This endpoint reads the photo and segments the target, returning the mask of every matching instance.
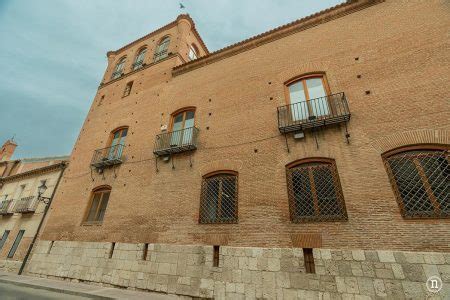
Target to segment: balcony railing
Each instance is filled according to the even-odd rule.
[[[91,163],[91,167],[92,166],[99,169],[114,165],[121,164],[122,162],[122,154],[124,146],[125,145],[119,144],[113,146],[101,149],[95,150],[94,153]]]
[[[25,197],[17,200],[14,206],[14,212],[21,213],[35,212],[38,202],[38,200],[36,196],[28,196],[30,197]]]
[[[154,54],[154,61],[156,62],[168,56],[168,51],[167,49],[165,50],[161,50],[163,51]]]
[[[338,93],[322,97],[313,99],[284,106],[278,107],[278,126],[281,133],[285,133],[299,131],[310,128],[324,126],[348,121],[350,118],[350,113],[346,97],[344,93]]]
[[[121,77],[123,73],[123,71],[115,71],[117,72],[113,72],[111,78],[111,79],[115,79]]]
[[[14,201],[11,199],[9,200],[4,200],[0,202],[0,215],[5,215],[12,214],[13,212],[11,209],[11,203]]]
[[[157,155],[165,155],[188,151],[197,149],[197,142],[199,129],[195,127],[191,127],[171,132],[168,132],[157,135],[156,138],[155,145],[153,153]]]
[[[133,70],[136,70],[143,67],[145,65],[143,61],[142,59],[142,61],[138,61],[134,63],[133,64]]]

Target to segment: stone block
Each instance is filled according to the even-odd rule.
[[[443,253],[424,253],[424,255],[423,256],[426,264],[432,264],[436,265],[445,264],[446,262],[446,260]]]
[[[373,280],[374,288],[376,296],[381,297],[385,297],[387,296],[386,289],[384,282],[382,279],[375,279]]]
[[[394,251],[386,251],[378,250],[377,253],[378,253],[379,261],[387,263],[396,262],[393,252]]]
[[[285,272],[277,272],[275,276],[276,278],[276,286],[282,288],[290,288],[290,278],[289,273]]]
[[[375,296],[375,292],[374,283],[373,279],[371,278],[358,277],[357,280],[358,282],[359,292],[361,295],[374,296]]]
[[[425,263],[424,256],[422,253],[414,252],[404,252],[404,255],[406,259],[407,263],[414,264],[421,264]]]
[[[278,258],[268,258],[268,268],[266,268],[270,271],[275,271],[273,272],[280,271],[280,259]]]
[[[365,254],[363,250],[352,250],[352,256],[354,260],[359,261],[364,261],[365,259]]]
[[[375,272],[376,277],[379,278],[393,279],[394,277],[394,275],[392,269],[376,269]]]
[[[405,277],[405,275],[403,271],[402,265],[397,263],[394,263],[391,265],[393,273],[395,279],[404,279]]]
[[[406,279],[411,280],[409,281],[425,282],[426,278],[422,265],[418,264],[404,264],[403,266],[402,264],[403,271],[405,275]]]

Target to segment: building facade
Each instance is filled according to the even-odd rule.
[[[385,298],[422,298],[429,294],[427,279],[435,275],[443,281],[443,287],[436,297],[449,296],[450,274],[450,203],[448,190],[450,126],[448,99],[449,72],[448,29],[450,25],[449,3],[445,1],[354,0],[337,6],[211,53],[206,48],[189,16],[181,15],[173,22],[115,51],[108,52],[108,66],[74,148],[47,224],[27,270],[29,274],[209,298]]]
[[[0,172],[2,175],[0,181],[0,269],[4,271],[18,272],[21,267],[33,240],[38,232],[39,225],[44,217],[44,213],[45,209],[48,204],[48,198],[45,202],[38,199],[38,187],[44,184],[47,188],[41,196],[47,198],[51,197],[58,184],[59,179],[63,171],[66,166],[68,157],[64,156],[40,158],[30,158],[11,160],[13,154],[17,144],[9,140],[2,146],[2,152],[7,153],[0,163]]]

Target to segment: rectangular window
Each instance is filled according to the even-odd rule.
[[[216,245],[214,245],[213,248],[213,266],[215,267],[219,267],[220,250],[220,246]]]
[[[304,163],[297,164],[287,168],[287,177],[289,204],[291,216],[291,221],[296,222],[348,220],[342,192],[335,164],[333,160],[313,161],[307,159]]]
[[[3,234],[2,239],[0,241],[0,250],[2,249],[9,235],[10,231],[11,230],[5,230]]]
[[[123,97],[125,97],[129,95],[130,95],[133,83],[133,81],[131,81],[127,83],[125,88],[124,90]]]
[[[237,176],[232,174],[218,174],[203,179],[202,188],[200,214],[200,223],[236,223],[238,219],[237,214]]]
[[[13,258],[16,251],[24,234],[25,230],[20,230],[17,235],[15,240],[7,256],[9,258]]]
[[[313,253],[313,249],[311,248],[303,248],[304,260],[304,262],[306,273],[315,273],[315,265]]]

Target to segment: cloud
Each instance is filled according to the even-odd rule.
[[[197,28],[209,49],[213,51],[337,4],[344,1],[330,0],[315,1],[295,0],[278,1],[266,0],[231,1],[227,0],[182,0],[187,10],[179,10],[179,0],[161,1],[136,0],[132,1],[88,0],[44,0],[38,1],[16,0],[2,0],[0,4],[0,80],[0,143],[15,134],[19,146],[14,157],[30,157],[69,154],[87,113],[106,66],[106,52],[120,47],[174,20],[179,13],[190,13],[196,23]]]

